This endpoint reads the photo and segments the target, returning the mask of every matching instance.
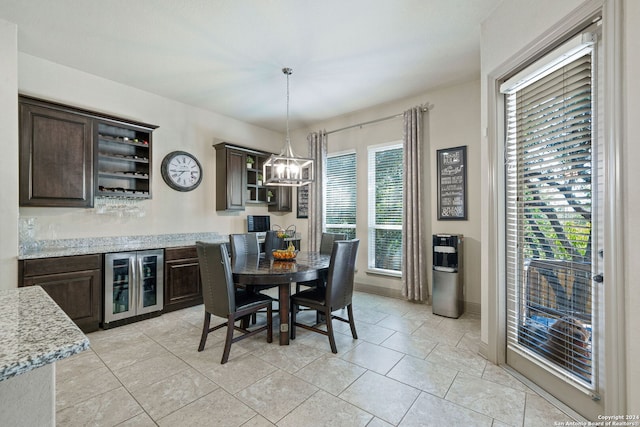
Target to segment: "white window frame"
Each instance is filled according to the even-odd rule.
[[[368,271],[374,273],[388,275],[398,277],[402,276],[402,270],[383,269],[375,267],[375,233],[377,229],[398,230],[402,231],[402,225],[375,225],[375,199],[376,195],[375,176],[375,154],[378,152],[396,149],[403,149],[404,147],[402,140],[374,145],[368,147],[367,165],[368,175],[368,267]]]

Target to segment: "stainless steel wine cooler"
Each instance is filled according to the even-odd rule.
[[[110,323],[163,310],[163,272],[164,250],[154,250],[105,254],[105,300],[104,327],[108,328]]]

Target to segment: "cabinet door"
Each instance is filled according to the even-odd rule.
[[[165,304],[164,311],[167,312],[192,306],[197,305],[202,303],[202,289],[199,270],[199,264],[195,247],[185,248],[165,249]]]
[[[269,211],[284,212],[292,212],[292,191],[291,187],[275,187],[271,189],[275,194],[275,203],[270,204],[268,209]]]
[[[91,118],[69,112],[29,103],[20,102],[20,156],[20,181],[19,198],[21,206],[70,207],[93,207],[93,165],[92,122]]]
[[[242,151],[236,150],[222,146],[216,146],[216,178],[217,182],[216,195],[216,210],[244,210],[246,198],[247,182],[246,153]]]
[[[84,333],[98,330],[101,319],[101,270],[89,270],[76,272],[24,278],[23,285],[27,286],[40,285]]]

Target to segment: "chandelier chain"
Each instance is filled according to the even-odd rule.
[[[286,143],[290,145],[290,131],[289,127],[290,109],[289,104],[290,106],[290,84],[289,77],[293,71],[290,67],[286,67],[281,70],[286,76]]]

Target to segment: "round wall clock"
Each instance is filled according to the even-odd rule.
[[[173,151],[165,156],[161,165],[161,175],[168,186],[178,191],[186,192],[195,189],[200,183],[202,179],[202,168],[198,160],[192,154],[182,151]]]

